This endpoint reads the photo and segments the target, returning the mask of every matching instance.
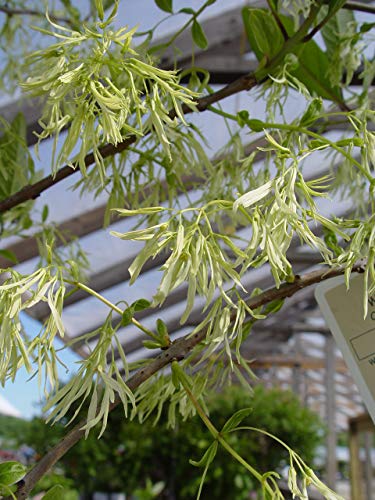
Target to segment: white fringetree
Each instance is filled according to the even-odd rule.
[[[118,27],[116,0],[89,0],[84,10],[68,0],[46,6],[44,1],[10,0],[0,7],[1,37],[1,81],[3,96],[20,89],[26,97],[39,96],[44,103],[36,149],[42,141],[50,140],[49,175],[41,179],[26,143],[24,116],[18,115],[10,124],[1,118],[0,157],[0,210],[2,239],[32,231],[40,241],[40,263],[32,274],[22,274],[12,267],[1,270],[0,303],[0,383],[11,381],[22,366],[38,376],[46,398],[45,410],[51,422],[72,414],[71,408],[87,407],[86,421],[77,423],[58,444],[29,471],[14,463],[0,470],[2,493],[22,500],[60,457],[99,422],[104,433],[109,412],[120,403],[124,409],[124,418],[144,418],[168,405],[171,425],[178,411],[185,417],[198,413],[212,433],[212,442],[198,465],[206,471],[221,445],[258,480],[264,498],[282,498],[275,473],[262,474],[247,464],[225,440],[226,433],[235,431],[248,410],[235,414],[220,431],[213,426],[205,409],[205,392],[230,382],[233,374],[244,384],[252,378],[251,367],[240,351],[254,324],[281,307],[284,298],[328,277],[360,271],[364,273],[364,307],[366,312],[367,296],[375,292],[374,101],[371,87],[375,73],[375,62],[365,49],[373,40],[374,6],[342,0],[268,0],[263,7],[248,5],[242,11],[244,31],[258,63],[256,69],[215,91],[210,85],[210,74],[192,64],[183,74],[159,68],[163,53],[183,31],[190,30],[194,44],[204,50],[209,44],[201,24],[201,14],[208,15],[215,0],[202,1],[197,11],[187,4],[177,11],[171,0],[154,0],[166,17],[177,15],[185,20],[180,31],[156,46],[157,26],[142,34],[137,27]],[[78,244],[56,245],[63,237],[48,219],[48,206],[41,214],[33,210],[34,200],[50,187],[71,175],[82,195],[107,193],[107,225],[111,211],[135,221],[133,229],[125,233],[112,232],[113,237],[145,243],[130,267],[131,283],[136,282],[146,261],[161,254],[168,255],[160,270],[160,282],[152,303],[140,297],[126,308],[113,304],[85,283],[87,260]],[[67,292],[83,290],[108,306],[108,317],[98,332],[96,344],[66,385],[59,385],[54,339],[65,335],[61,316]],[[205,319],[188,334],[172,342],[162,318],[151,330],[135,318],[136,311],[161,307],[172,291],[185,282],[187,287],[186,304],[180,323],[187,323],[194,306],[201,304]],[[194,113],[212,114],[226,122],[231,136],[212,161],[207,155],[203,134],[189,120]],[[307,487],[312,484],[327,498],[339,498],[325,486],[290,448],[289,490],[298,498],[308,498]],[[143,345],[156,353],[140,365],[127,362],[127,354],[117,336],[118,329],[131,324],[150,337]],[[321,269],[296,277],[286,252],[296,241],[309,246],[321,255]],[[38,335],[30,339],[23,330],[19,314],[41,301],[48,304],[50,313]],[[261,119],[247,110],[225,112],[225,99],[236,94],[250,92],[265,103],[265,113]],[[327,218],[319,211],[319,197],[352,198],[354,208],[347,216]],[[243,278],[249,270],[269,265],[275,287],[264,291],[245,287]],[[304,162],[323,158],[327,165],[327,175],[304,175]],[[284,112],[290,95],[299,94],[302,105],[291,122]],[[201,181],[193,205],[189,198],[189,182]],[[339,123],[343,130],[341,139],[327,133]],[[117,348],[125,371],[121,373],[112,353]],[[358,21],[356,11],[368,12],[367,22]],[[113,327],[112,314],[120,314],[123,320]],[[12,260],[4,244],[0,253]]]

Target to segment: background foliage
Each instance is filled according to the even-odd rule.
[[[162,481],[165,487],[159,498],[185,500],[193,498],[199,485],[201,470],[191,465],[188,460],[202,454],[210,439],[209,431],[198,417],[186,420],[179,417],[174,430],[167,425],[167,416],[164,412],[159,423],[154,426],[152,417],[143,423],[124,420],[122,411],[119,407],[111,413],[105,435],[101,440],[96,439],[97,429],[64,456],[58,474],[48,477],[38,486],[38,490],[52,486],[56,480],[68,487],[74,487],[87,495],[97,491],[124,492],[131,496],[138,489],[145,487],[147,478],[154,484]],[[277,389],[267,390],[258,384],[252,393],[238,386],[232,386],[219,393],[210,393],[207,402],[210,418],[220,428],[230,416],[244,407],[251,407],[252,411],[242,424],[266,429],[287,443],[306,460],[312,462],[317,444],[321,443],[325,429],[318,417],[303,406],[293,394]],[[231,460],[225,450],[220,450],[209,470],[203,492],[203,498],[219,499],[228,498],[239,500],[247,498],[250,490],[258,490],[257,482],[252,480],[240,464]],[[228,440],[247,461],[262,472],[273,470],[282,471],[288,464],[288,452],[268,437],[244,431],[230,436]],[[19,445],[27,444],[33,448],[39,457],[44,454],[64,436],[64,429],[59,423],[49,428],[40,417],[28,422],[3,417],[4,424],[0,432],[2,438],[10,438]]]

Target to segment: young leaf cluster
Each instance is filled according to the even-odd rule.
[[[12,269],[2,273],[2,283],[0,287],[0,316],[1,320],[0,337],[0,346],[2,354],[0,365],[0,379],[2,386],[8,378],[14,379],[19,368],[24,365],[29,373],[33,372],[32,359],[36,362],[39,375],[41,377],[44,369],[47,378],[53,388],[58,382],[57,363],[53,343],[55,336],[64,337],[64,328],[61,317],[65,292],[65,286],[62,280],[62,272],[51,266],[41,268],[29,275],[24,276]],[[50,310],[50,315],[41,333],[31,340],[25,339],[20,318],[20,313],[40,302],[46,302]]]
[[[90,401],[87,413],[87,422],[85,426],[86,436],[89,432],[98,422],[102,422],[101,435],[105,430],[111,403],[114,403],[116,397],[121,398],[126,418],[129,404],[135,407],[135,399],[119,370],[117,363],[113,360],[108,361],[107,354],[110,349],[113,353],[116,346],[119,350],[125,366],[127,367],[124,351],[116,336],[116,330],[112,327],[110,314],[105,323],[100,329],[98,341],[89,356],[80,362],[80,367],[78,371],[65,386],[56,391],[54,395],[48,399],[44,409],[48,414],[48,420],[60,420],[68,413],[72,405],[75,404],[75,410],[69,421],[74,420],[85,402]]]
[[[54,140],[53,153],[53,164],[55,169],[62,164],[76,161],[82,172],[86,172],[85,155],[92,150],[104,183],[105,169],[99,147],[106,143],[117,145],[130,135],[140,137],[153,130],[169,156],[168,128],[174,128],[177,122],[169,114],[170,108],[174,109],[176,116],[184,123],[182,104],[193,106],[194,93],[179,85],[176,72],[159,69],[133,47],[132,42],[135,28],[128,30],[127,27],[115,31],[109,26],[117,10],[117,3],[107,21],[88,26],[84,24],[79,31],[70,29],[49,20],[55,31],[38,29],[45,35],[57,38],[58,42],[36,52],[28,57],[29,70],[32,75],[21,86],[32,95],[46,97],[46,107],[40,122],[43,130],[39,136],[39,141],[51,136]],[[68,133],[58,154],[57,149],[60,133],[69,126]]]
[[[26,475],[27,467],[19,462],[13,461],[7,461],[0,464],[0,495],[9,495],[9,493],[12,498],[16,498],[13,493],[15,490],[15,484],[19,481]]]

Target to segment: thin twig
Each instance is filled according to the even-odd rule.
[[[12,8],[5,6],[0,6],[0,12],[7,14],[8,16],[19,15],[34,16],[39,17],[46,18],[46,14],[40,11],[31,9],[20,9]],[[52,21],[62,22],[72,27],[72,20],[68,18],[57,16],[50,12],[49,16]]]
[[[272,2],[273,1],[267,0],[267,3],[274,18],[282,34],[285,41],[288,40],[289,36],[284,25],[283,24],[277,12],[274,8]]]
[[[349,10],[363,12],[371,14],[375,14],[375,6],[373,6],[358,2],[346,2],[342,8]]]
[[[310,33],[308,33],[303,40],[304,43],[306,43],[312,39],[324,26],[342,7],[339,8],[337,7],[330,9],[325,17],[312,29]]]
[[[341,7],[342,8],[354,11],[360,11],[375,14],[375,6],[368,6],[364,4],[356,2],[348,2]],[[312,39],[333,16],[337,13],[337,9],[332,9],[322,21],[305,37],[303,41],[307,42]]]
[[[58,443],[28,472],[23,480],[19,483],[16,495],[18,500],[25,500],[38,481],[68,452],[85,434],[84,427],[88,421],[82,420]],[[192,351],[195,346],[205,340],[207,330],[203,329],[198,333],[187,335],[173,342],[171,346],[156,357],[145,367],[135,373],[127,382],[128,387],[133,391],[159,371],[174,361],[181,361]],[[247,304],[252,310],[276,300],[290,297],[300,290],[312,285],[343,274],[346,269],[341,268],[329,269],[323,268],[306,274],[298,278],[292,283],[284,283],[278,288],[274,287],[265,291],[257,296],[248,299]],[[352,272],[363,272],[363,263],[361,262],[353,266]],[[119,405],[120,400],[116,399],[110,407],[110,412]]]

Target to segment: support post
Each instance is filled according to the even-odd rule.
[[[373,500],[374,498],[372,491],[373,475],[373,467],[371,454],[373,438],[373,433],[367,430],[364,434],[365,461],[364,466],[365,479],[366,499],[369,500]]]
[[[336,448],[336,422],[335,407],[336,403],[335,398],[336,393],[335,384],[335,343],[332,335],[327,335],[325,343],[326,350],[325,355],[325,374],[326,396],[326,418],[327,428],[326,451],[326,482],[331,489],[335,490],[337,469]]]
[[[301,382],[302,371],[300,363],[296,361],[292,369],[292,389],[295,394],[301,399],[301,390],[302,380]],[[300,334],[295,334],[295,343],[294,350],[296,358],[297,359],[300,357],[301,351],[301,345]]]
[[[358,427],[356,422],[350,422],[349,431],[350,464],[350,474],[351,496],[351,500],[364,500],[362,485],[362,469],[360,460],[360,456],[359,436]]]

